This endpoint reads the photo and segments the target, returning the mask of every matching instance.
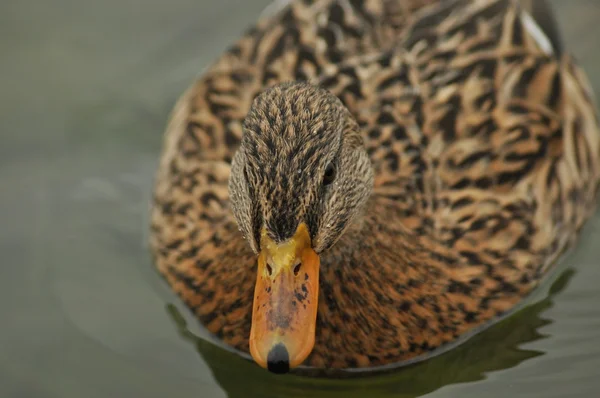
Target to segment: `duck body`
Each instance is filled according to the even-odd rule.
[[[373,175],[365,180],[373,189],[357,209],[331,241],[307,229],[320,260],[318,305],[313,348],[303,364],[319,368],[372,368],[410,361],[455,341],[509,312],[535,288],[565,250],[575,242],[577,233],[594,210],[600,172],[600,127],[590,87],[583,72],[563,50],[554,23],[543,2],[521,2],[506,0],[431,0],[297,1],[263,18],[215,62],[178,101],[168,126],[156,182],[152,219],[152,248],[158,270],[211,333],[228,345],[248,353],[256,286],[258,242],[237,215],[230,184],[236,155],[254,121],[259,130],[262,112],[251,118],[255,98],[284,98],[273,112],[294,113],[293,103],[316,96],[335,96],[348,112],[354,134],[341,136],[344,143],[354,140],[368,153]],[[298,167],[299,174],[273,174],[274,185],[263,198],[272,209],[279,199],[281,210],[303,193],[295,190],[310,178],[309,168]],[[283,211],[250,215],[263,221],[273,241],[284,240],[285,225],[276,220]],[[292,160],[294,151],[283,157],[291,136],[278,143],[276,135],[270,142],[273,156]],[[304,206],[288,206],[299,213]]]

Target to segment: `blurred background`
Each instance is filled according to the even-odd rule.
[[[600,215],[590,221],[579,246],[566,257],[556,280],[539,291],[534,304],[452,352],[425,363],[389,375],[352,380],[321,380],[271,376],[241,359],[202,340],[203,332],[152,269],[146,241],[148,204],[166,118],[178,96],[203,69],[256,20],[270,0],[3,0],[0,4],[0,380],[0,397],[308,397],[366,396],[371,397],[507,397],[593,397],[600,391]],[[565,38],[566,48],[577,56],[600,95],[600,2],[596,0],[553,0],[553,4]]]

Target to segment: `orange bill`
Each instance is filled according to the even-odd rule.
[[[309,235],[305,224],[301,224],[293,238],[281,244],[276,244],[264,232],[261,241],[261,252],[258,257],[258,274],[255,289],[250,337],[250,352],[255,361],[261,366],[275,373],[284,373],[301,364],[311,352],[314,345],[318,299],[319,257],[311,248]]]

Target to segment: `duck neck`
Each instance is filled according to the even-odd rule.
[[[404,301],[412,301],[421,296],[443,296],[451,277],[450,273],[452,266],[458,264],[458,259],[450,250],[424,234],[420,234],[418,228],[409,228],[411,220],[402,210],[397,201],[373,194],[370,198],[362,215],[357,217],[349,229],[335,246],[322,255],[321,284],[325,306],[343,312],[350,309],[354,313],[361,313],[371,321],[366,323],[379,324],[376,315],[379,309],[396,314]]]

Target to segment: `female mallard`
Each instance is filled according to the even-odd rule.
[[[167,133],[155,191],[152,244],[158,269],[209,330],[229,345],[252,354],[257,363],[279,373],[303,363],[314,367],[365,368],[406,361],[458,340],[509,311],[535,287],[575,237],[594,208],[600,173],[600,133],[592,95],[583,73],[561,49],[552,16],[541,0],[529,3],[506,0],[297,0],[263,19],[217,61],[176,105]]]

